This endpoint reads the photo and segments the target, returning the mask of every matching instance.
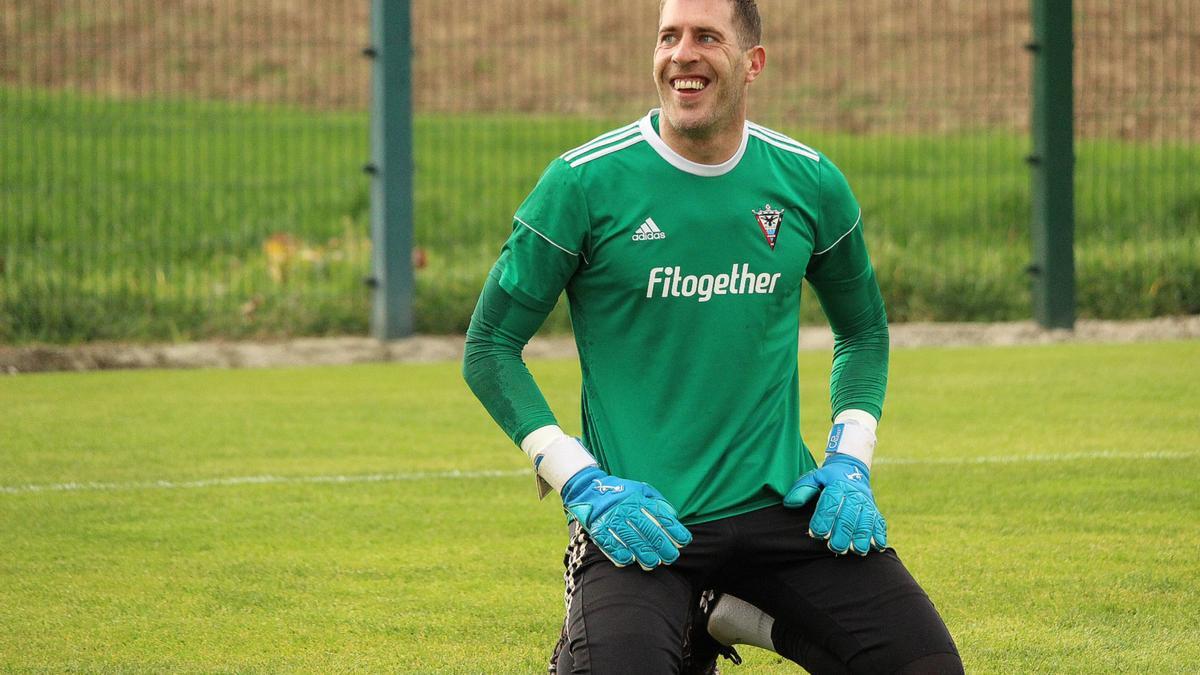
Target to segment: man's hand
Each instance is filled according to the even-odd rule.
[[[601,550],[616,566],[623,567],[635,561],[648,572],[660,564],[670,564],[679,558],[678,549],[692,541],[692,535],[678,520],[674,509],[659,492],[647,484],[614,477],[593,466],[581,470],[567,481],[561,491],[564,506],[586,531]]]
[[[865,556],[871,549],[883,550],[887,543],[887,524],[877,508],[869,484],[869,469],[865,463],[847,454],[828,454],[822,467],[805,474],[793,486],[783,500],[786,507],[796,508],[802,506],[820,493],[809,527],[809,532],[812,537],[828,540],[828,547],[837,554],[844,554],[850,551]]]

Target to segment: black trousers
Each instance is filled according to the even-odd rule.
[[[689,527],[694,537],[675,564],[646,572],[635,565],[618,569],[583,533],[573,536],[566,556],[567,613],[565,641],[558,653],[557,673],[679,673],[683,665],[684,645],[700,594],[710,589],[731,594],[756,605],[776,619],[772,637],[778,652],[813,673],[951,673],[963,671],[956,646],[934,606],[891,548],[864,556],[837,556],[806,533],[813,506],[794,510],[779,506]]]

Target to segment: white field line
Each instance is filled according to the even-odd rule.
[[[176,481],[165,480],[128,482],[78,482],[0,486],[0,494],[21,494],[51,492],[108,491],[128,491],[162,489],[181,489],[251,485],[337,484],[378,483],[429,480],[467,480],[516,477],[530,475],[529,469],[501,470],[418,472],[352,475],[282,476],[267,475]],[[1130,452],[1099,451],[1091,452],[951,458],[916,458],[882,457],[875,459],[874,465],[960,465],[1017,464],[1090,460],[1163,460],[1200,458],[1200,451],[1184,452]]]
[[[185,481],[171,481],[167,480],[128,482],[77,482],[50,484],[35,484],[0,486],[0,494],[15,494],[45,492],[116,491],[161,489],[181,489],[247,485],[336,484],[398,482],[437,479],[472,479],[499,478],[526,475],[531,475],[528,469],[516,470],[503,470],[420,472],[354,475],[294,476],[280,476],[268,475],[204,479]]]
[[[1133,460],[1157,460],[1186,459],[1200,457],[1200,451],[1187,451],[1179,452],[1161,451],[1139,452],[1093,451],[1092,452],[1060,453],[1037,455],[1022,455],[936,458],[903,458],[881,457],[874,460],[873,464],[912,465],[963,465],[986,464],[1012,464],[1090,460],[1106,460],[1110,459]]]

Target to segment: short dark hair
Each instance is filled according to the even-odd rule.
[[[746,49],[759,45],[762,38],[762,23],[756,0],[731,0],[734,6],[734,20],[736,25],[741,46]]]
[[[756,0],[728,0],[733,6],[733,17],[740,45],[745,49],[760,45],[762,37],[762,23]],[[660,13],[665,4],[666,0],[660,0]]]

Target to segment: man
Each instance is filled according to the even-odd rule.
[[[953,641],[930,601],[886,544],[886,526],[869,488],[870,467],[886,382],[888,338],[884,308],[865,247],[860,209],[844,177],[826,157],[802,144],[746,120],[746,95],[766,63],[754,0],[664,0],[652,70],[662,108],[556,158],[516,214],[513,231],[483,289],[468,334],[463,376],[492,416],[532,460],[542,491],[559,491],[573,528],[567,558],[567,642],[559,655],[558,672],[679,672],[695,606],[711,589],[740,598],[775,618],[774,647],[813,672],[955,673],[962,669]],[[808,278],[830,321],[836,337],[831,382],[834,422],[823,465],[818,468],[800,437],[796,338],[801,282]],[[566,289],[582,370],[583,442],[564,435],[521,358],[521,351]]]

